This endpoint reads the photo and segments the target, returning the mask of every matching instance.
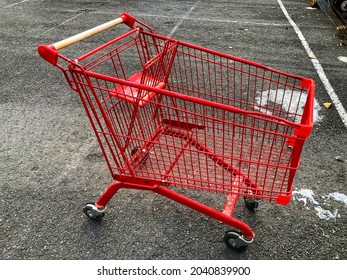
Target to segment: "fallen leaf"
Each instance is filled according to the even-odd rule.
[[[309,56],[310,59],[317,59],[317,57],[312,55],[313,56]]]
[[[332,103],[328,102],[324,102],[326,103],[323,103],[324,107],[328,109],[331,107]]]

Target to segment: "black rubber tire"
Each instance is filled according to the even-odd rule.
[[[257,207],[258,209],[259,204],[260,203],[252,198],[246,197],[244,197],[245,204],[248,209],[249,210],[253,212],[254,212]]]
[[[247,247],[247,245],[243,246],[239,246],[235,245],[233,241],[234,241],[240,237],[241,235],[239,232],[232,230],[226,232],[223,238],[224,243],[230,248],[238,252],[240,252],[244,251]]]
[[[104,217],[105,213],[97,210],[95,208],[95,204],[93,203],[87,203],[83,209],[83,211],[87,217],[91,220],[99,222],[101,222],[102,218]]]

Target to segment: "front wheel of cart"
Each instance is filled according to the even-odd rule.
[[[83,209],[83,211],[89,219],[100,222],[104,216],[104,211],[97,208],[94,203],[87,203]]]
[[[245,250],[250,242],[245,241],[240,233],[236,231],[230,230],[225,233],[223,240],[228,247],[239,252]]]

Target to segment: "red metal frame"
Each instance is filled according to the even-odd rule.
[[[242,231],[244,240],[253,240],[255,234],[246,223],[232,217],[238,197],[242,196],[284,204],[290,201],[294,176],[299,164],[302,146],[312,130],[313,118],[314,82],[310,79],[286,73],[249,61],[153,33],[151,28],[130,16],[123,13],[122,17],[131,30],[76,59],[70,59],[57,52],[52,45],[39,47],[39,54],[49,62],[62,70],[71,88],[79,94],[114,181],[95,202],[97,209],[103,209],[120,188],[132,188],[152,191],[198,211]],[[179,193],[180,188],[228,195],[222,212]],[[302,112],[299,104],[295,105],[294,95],[298,95],[304,106]],[[274,93],[273,100],[264,99],[263,92]]]

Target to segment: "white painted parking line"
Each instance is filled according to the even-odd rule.
[[[83,13],[80,13],[72,17],[57,25],[39,34],[40,37],[42,35],[48,33],[52,30],[60,26],[65,24],[70,21],[84,14],[85,14],[85,12],[81,12]]]
[[[308,55],[311,59],[312,63],[324,86],[333,103],[345,126],[347,129],[347,113],[341,102],[338,97],[330,83],[320,63],[314,54],[304,36],[299,28],[289,15],[286,9],[281,0],[276,0],[281,8],[283,13],[286,17],[298,36]]]
[[[26,2],[30,1],[28,0],[22,0],[24,1],[17,2],[4,7],[1,9],[6,9],[20,4]]]
[[[189,10],[177,23],[168,35],[168,37],[171,37],[176,31],[183,22],[192,12],[197,6],[199,4],[200,0],[196,2],[195,3]]]
[[[229,23],[240,24],[249,25],[270,26],[282,26],[280,27],[286,26],[290,26],[290,24],[286,23],[263,22],[261,21],[245,21],[225,19],[213,18],[207,18],[195,17],[187,16],[183,19],[186,20],[204,22]],[[138,13],[137,16],[140,17],[150,17],[161,18],[176,19],[180,18],[180,17],[172,15],[160,15],[144,13]],[[99,13],[97,12],[92,12],[95,13]]]

